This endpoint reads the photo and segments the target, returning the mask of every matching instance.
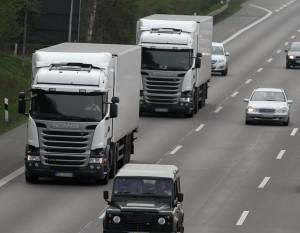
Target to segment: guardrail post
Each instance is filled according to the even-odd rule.
[[[4,103],[5,117],[5,122],[8,122],[8,99],[6,98],[4,99]]]

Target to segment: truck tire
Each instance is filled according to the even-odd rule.
[[[194,114],[197,114],[198,113],[199,105],[199,91],[197,87],[195,90],[194,88],[194,98],[193,96],[194,100]]]
[[[95,179],[95,183],[99,185],[107,185],[109,180],[109,174],[106,174],[104,179]]]
[[[38,176],[31,176],[27,174],[29,173],[25,172],[25,178],[27,183],[34,183],[38,182],[39,178]]]
[[[117,172],[117,161],[119,153],[119,148],[118,143],[113,143],[110,151],[111,152],[110,154],[111,158],[110,162],[111,161],[109,173],[109,178],[114,178]]]

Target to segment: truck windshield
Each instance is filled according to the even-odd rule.
[[[94,122],[98,122],[102,120],[106,112],[106,105],[103,103],[106,102],[106,95],[102,93],[82,93],[74,94],[57,92],[53,92],[33,91],[32,94],[31,110],[30,112],[32,117],[37,119],[41,119],[63,121],[75,121]]]
[[[172,183],[173,183],[171,179],[166,179],[134,178],[116,178],[114,182],[113,194],[114,196],[131,197],[139,196],[150,197],[154,197],[158,198],[162,197],[171,197],[173,192]]]
[[[143,48],[142,53],[142,62],[141,67],[142,69],[155,70],[181,71],[188,71],[191,67],[193,63],[192,55],[192,51],[190,50],[163,50],[153,49]]]

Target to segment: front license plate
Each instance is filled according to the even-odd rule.
[[[56,175],[54,176],[59,177],[73,177],[73,173],[66,173],[58,172],[54,174]]]
[[[155,111],[158,112],[168,112],[168,109],[164,108],[156,108]]]
[[[273,118],[273,115],[271,114],[262,114],[261,117],[266,118]]]

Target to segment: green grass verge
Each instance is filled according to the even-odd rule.
[[[0,135],[16,127],[25,122],[28,118],[23,115],[19,114],[17,110],[18,106],[18,93],[22,91],[26,91],[30,87],[31,79],[31,58],[26,58],[24,63],[21,58],[15,56],[4,54],[0,54],[0,100],[2,103],[0,109]],[[8,99],[8,122],[5,121],[4,98]]]

